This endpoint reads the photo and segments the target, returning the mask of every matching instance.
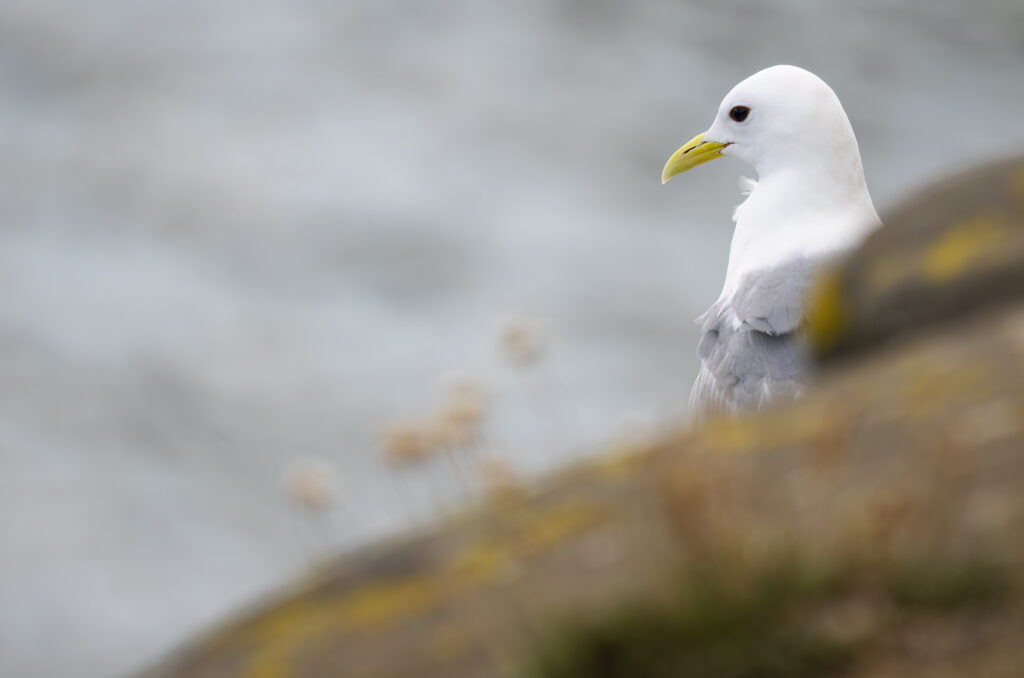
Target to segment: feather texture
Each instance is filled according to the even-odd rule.
[[[740,279],[732,296],[718,301],[697,320],[702,332],[696,353],[703,363],[690,396],[691,410],[698,416],[729,413],[744,409],[758,408],[773,400],[799,395],[806,378],[809,361],[800,336],[805,319],[801,303],[816,273],[829,258],[823,256],[814,258],[802,257],[767,270],[746,274]]]

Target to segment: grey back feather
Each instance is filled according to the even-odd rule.
[[[772,400],[798,395],[806,378],[809,360],[800,338],[800,330],[805,321],[803,310],[804,296],[816,273],[826,261],[828,257],[796,259],[773,269],[748,274],[739,280],[734,293],[729,297],[718,301],[698,319],[702,332],[697,352],[702,364],[690,397],[691,411],[697,416],[760,408]]]

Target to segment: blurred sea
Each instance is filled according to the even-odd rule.
[[[392,417],[429,412],[445,374],[479,374],[495,396],[485,438],[522,469],[534,472],[587,452],[639,417],[664,423],[681,419],[696,363],[694,318],[717,296],[723,275],[741,164],[716,162],[662,188],[658,178],[667,155],[710,124],[721,97],[739,80],[764,66],[789,62],[814,70],[836,89],[858,133],[870,188],[880,211],[932,178],[1024,147],[1024,4],[1014,0],[882,2],[635,0],[523,0],[517,3],[299,0],[212,3],[190,0],[78,3],[65,0],[11,0],[0,5],[0,564],[0,674],[28,678],[97,678],[132,671],[307,567],[307,562],[407,524],[375,449],[375,432]],[[288,464],[308,456],[331,460],[343,475],[342,502],[315,521],[290,509],[281,479]],[[498,321],[515,312],[544,318],[551,346],[543,362],[519,376],[499,361],[493,341]],[[415,515],[431,516],[433,488],[413,478],[403,486]]]

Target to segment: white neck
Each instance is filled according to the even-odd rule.
[[[818,167],[802,171],[776,168],[764,173],[749,196],[735,211],[735,227],[722,297],[731,297],[737,283],[745,274],[768,268],[793,259],[841,253],[858,243],[867,233],[880,223],[868,193],[858,157],[855,168],[846,168],[841,177],[830,176]],[[852,183],[849,170],[856,170]]]

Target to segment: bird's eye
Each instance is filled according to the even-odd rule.
[[[745,106],[735,106],[730,110],[729,117],[736,122],[743,122],[748,116],[750,112],[749,108]]]

